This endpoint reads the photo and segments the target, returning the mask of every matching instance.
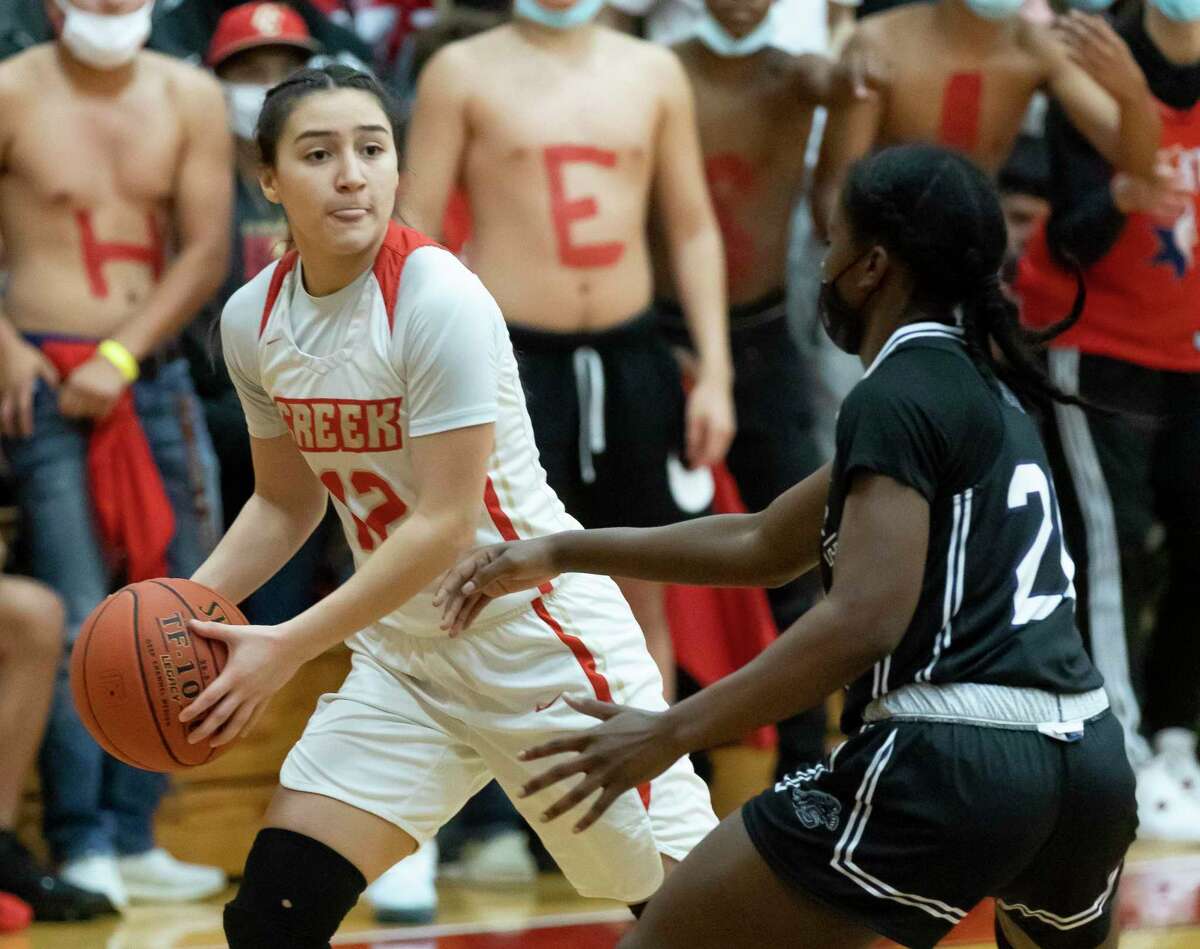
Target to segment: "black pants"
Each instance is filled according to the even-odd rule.
[[[730,313],[732,359],[735,373],[734,398],[738,429],[725,462],[749,511],[760,511],[815,470],[822,462],[812,436],[813,426],[808,371],[787,327],[784,291],[780,290],[754,303],[733,308]],[[824,754],[825,715],[822,707],[779,723],[779,776],[820,760]],[[774,620],[781,632],[795,622],[812,604],[818,593],[814,577],[806,577],[766,591]],[[672,345],[690,346],[681,311],[674,304],[660,301],[656,306],[662,318],[664,336]]]
[[[688,511],[676,496],[670,474],[672,462],[684,453],[684,399],[678,365],[658,334],[655,313],[647,311],[602,332],[558,333],[509,324],[509,329],[542,466],[548,482],[566,508],[585,528],[663,526],[707,511]]]
[[[1050,375],[1058,386],[1117,412],[1108,416],[1059,405],[1049,419],[1047,443],[1063,509],[1065,535],[1077,566],[1078,618],[1093,659],[1104,676],[1113,706],[1133,745],[1145,745],[1131,736],[1171,727],[1195,728],[1200,714],[1200,374],[1167,372],[1067,349],[1053,349],[1049,356]]]

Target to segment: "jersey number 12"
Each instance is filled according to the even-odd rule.
[[[386,540],[391,524],[403,517],[407,512],[407,507],[384,478],[372,471],[358,470],[351,472],[349,480],[358,500],[377,493],[380,501],[367,512],[365,520],[356,513],[348,501],[345,487],[340,476],[336,471],[328,470],[321,474],[320,479],[330,493],[349,513],[356,527],[358,546],[365,551],[372,551],[377,544]]]
[[[1013,626],[1019,626],[1048,617],[1060,604],[1064,598],[1074,599],[1076,595],[1073,582],[1075,568],[1063,542],[1062,521],[1057,505],[1052,499],[1049,480],[1040,466],[1033,463],[1023,463],[1016,467],[1009,487],[1007,500],[1009,511],[1024,508],[1035,494],[1040,500],[1042,517],[1039,528],[1032,544],[1016,568],[1017,587],[1014,597]],[[1057,551],[1064,580],[1063,592],[1048,594],[1033,594],[1033,587],[1056,527],[1058,539]]]

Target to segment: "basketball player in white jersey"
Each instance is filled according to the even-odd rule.
[[[512,794],[534,775],[517,753],[537,741],[590,727],[560,696],[583,689],[603,699],[663,710],[662,681],[629,608],[608,578],[569,577],[496,603],[469,637],[447,638],[432,600],[436,579],[474,545],[577,527],[544,479],[503,317],[483,285],[447,251],[392,220],[398,180],[394,114],[373,79],[342,66],[300,71],[268,93],[257,130],[264,193],[286,210],[296,248],[232,296],[221,318],[225,357],[246,413],[256,475],[256,491],[195,579],[240,602],[282,565],[317,524],[331,494],[359,568],[349,582],[307,611],[278,627],[227,627],[195,622],[193,632],[224,639],[232,650],[226,668],[181,716],[195,723],[194,738],[224,743],[238,735],[303,662],[346,639],[354,653],[352,670],[338,693],[324,696],[281,772],[279,789],[249,856],[238,897],[225,908],[225,930],[232,949],[324,947],[367,883],[426,840],[493,776]],[[640,905],[659,887],[665,870],[716,825],[706,789],[684,758],[651,785],[628,793],[604,824],[582,835],[553,829],[542,838],[579,892]],[[518,803],[529,819],[549,805],[549,798]]]

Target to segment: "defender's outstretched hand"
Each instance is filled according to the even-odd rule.
[[[433,602],[434,606],[442,608],[443,620],[441,626],[453,638],[467,629],[490,600],[513,592],[540,587],[550,582],[559,572],[553,563],[551,546],[548,538],[543,538],[505,543],[478,549],[469,554],[441,578]]]
[[[601,794],[574,827],[575,832],[581,832],[596,822],[622,793],[649,782],[670,767],[685,751],[678,746],[667,713],[648,711],[590,699],[576,699],[564,694],[563,698],[573,709],[601,720],[601,724],[586,732],[550,741],[521,753],[521,760],[534,760],[569,752],[579,752],[570,759],[551,768],[523,786],[521,797],[528,797],[579,773],[586,776],[543,813],[542,819],[549,822],[567,812],[599,789]]]

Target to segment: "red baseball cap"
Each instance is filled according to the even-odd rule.
[[[320,45],[312,36],[302,16],[287,4],[272,2],[250,2],[231,8],[222,15],[210,43],[206,58],[210,67],[215,67],[233,55],[246,50],[266,46],[289,46],[311,51],[319,49]]]

